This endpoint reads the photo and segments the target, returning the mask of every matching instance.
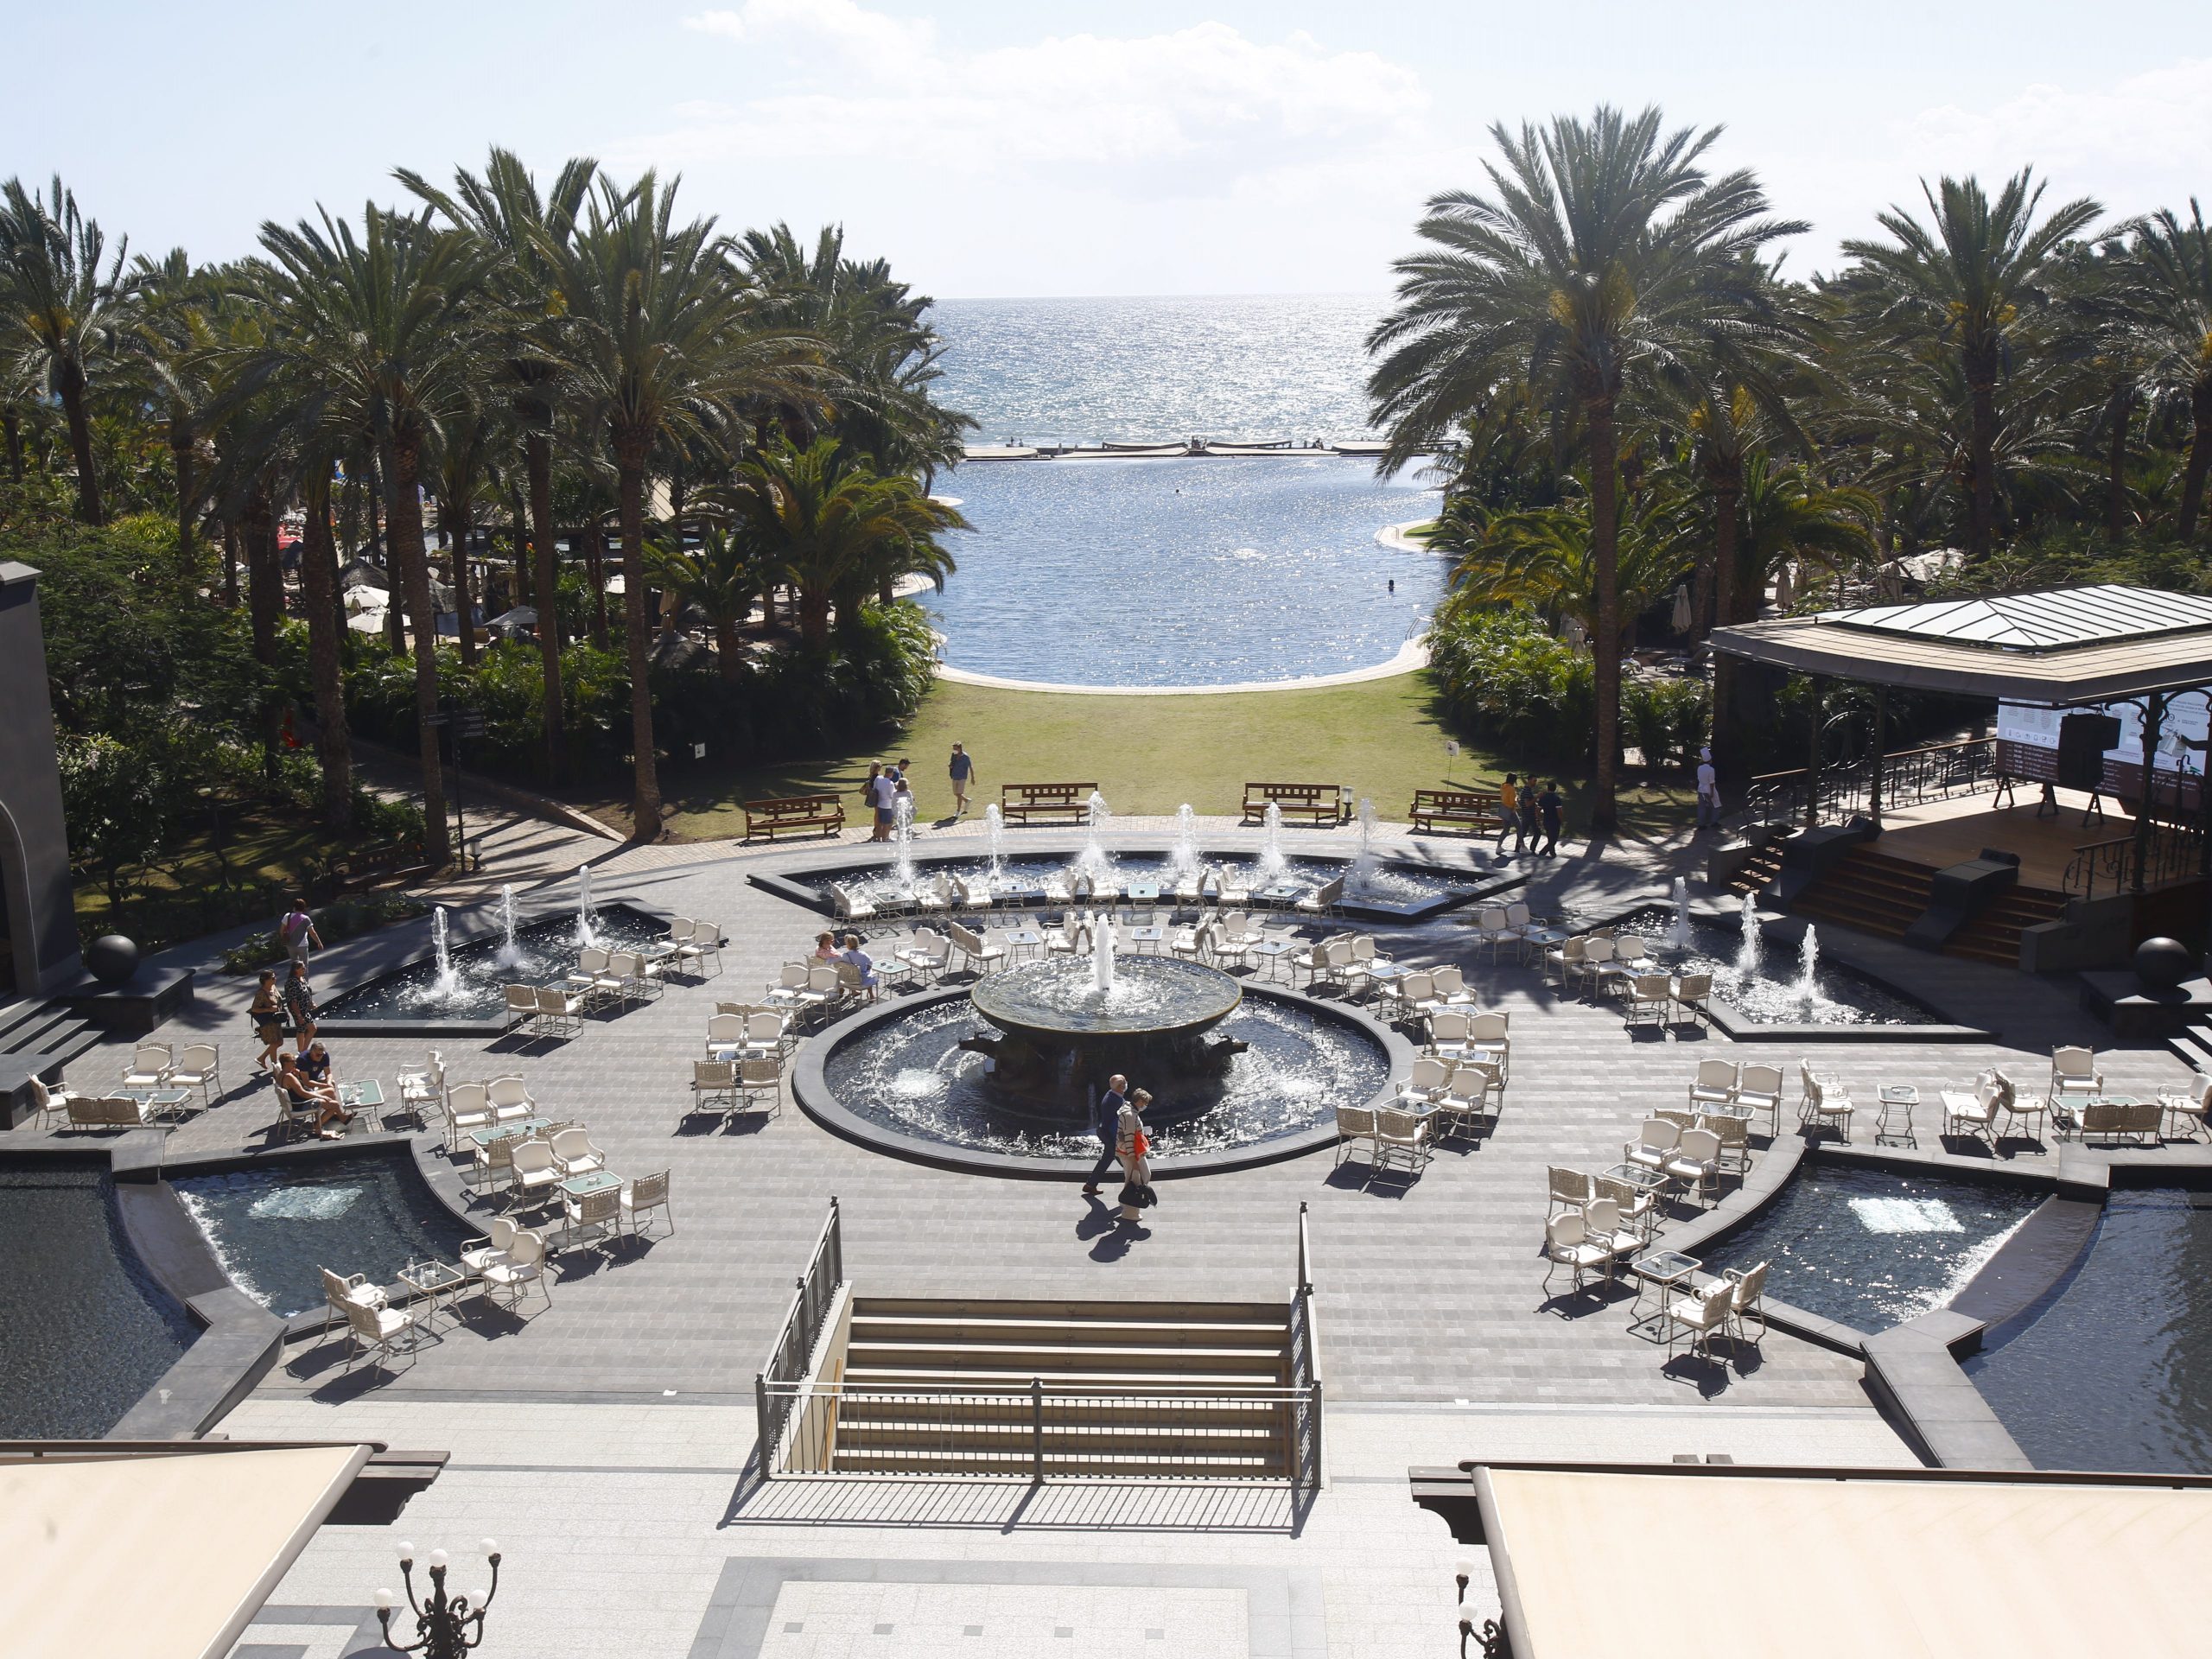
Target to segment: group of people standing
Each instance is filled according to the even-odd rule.
[[[913,761],[903,758],[894,763],[872,762],[861,792],[872,814],[871,841],[880,842],[893,840],[898,822],[900,799],[913,800],[908,773]],[[975,773],[974,760],[957,741],[952,747],[947,771],[954,802],[953,818],[957,819],[969,810],[968,792]]]
[[[1532,775],[1524,780],[1515,773],[1508,772],[1500,786],[1499,804],[1502,822],[1497,842],[1497,852],[1505,854],[1507,837],[1515,836],[1514,855],[1529,851],[1538,856],[1555,855],[1562,824],[1564,801],[1557,779],[1543,782],[1540,791],[1538,780]]]
[[[309,950],[322,944],[303,900],[295,897],[277,931],[288,960],[282,986],[274,969],[261,970],[248,1015],[262,1048],[256,1068],[271,1073],[290,1113],[298,1116],[313,1110],[315,1132],[325,1138],[337,1138],[358,1114],[344,1106],[328,1051],[316,1034],[316,1006],[308,982]],[[288,1022],[297,1046],[294,1052],[283,1052]]]
[[[1125,1075],[1113,1074],[1094,1111],[1093,1127],[1103,1149],[1082,1191],[1085,1196],[1099,1196],[1103,1179],[1117,1160],[1122,1167],[1125,1180],[1118,1196],[1122,1219],[1129,1223],[1140,1219],[1143,1210],[1157,1203],[1151,1182],[1149,1141],[1142,1120],[1142,1110],[1152,1102],[1151,1093],[1141,1089],[1132,1090]]]

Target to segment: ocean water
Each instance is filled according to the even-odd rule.
[[[1365,336],[1389,306],[1387,296],[941,300],[931,316],[946,343],[939,399],[981,421],[975,442],[1054,444],[1171,441],[1201,435],[1222,441],[1368,437]]]
[[[1012,679],[1079,685],[1224,684],[1294,679],[1364,668],[1389,660],[1422,626],[1444,583],[1443,559],[1378,545],[1375,532],[1389,524],[1432,516],[1440,498],[1412,480],[1377,480],[1369,462],[1351,458],[1226,458],[969,461],[938,486],[957,499],[975,531],[950,538],[958,568],[942,594],[924,594],[950,666]]]

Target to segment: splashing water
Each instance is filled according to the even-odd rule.
[[[1354,893],[1365,893],[1372,887],[1376,874],[1376,861],[1372,842],[1379,817],[1370,798],[1361,797],[1357,804],[1357,847],[1348,873],[1348,887]]]
[[[517,940],[517,925],[513,889],[511,884],[504,884],[500,891],[500,909],[502,941],[495,959],[499,967],[509,969],[518,966],[521,959],[521,950]]]
[[[990,875],[995,881],[1002,876],[1003,842],[1003,817],[998,803],[987,804],[985,812]]]
[[[1113,923],[1110,913],[1096,921],[1092,937],[1093,988],[1100,992],[1110,992],[1115,987],[1115,954]]]
[[[908,794],[896,797],[894,802],[896,852],[893,865],[895,883],[901,894],[911,893],[916,881],[912,852],[912,823],[913,810],[913,798]]]
[[[1797,997],[1809,1008],[1821,1001],[1816,981],[1819,950],[1815,927],[1808,922],[1804,933],[1800,951],[1800,970],[1796,990]]]
[[[442,997],[452,995],[460,989],[460,978],[450,957],[448,933],[448,912],[444,906],[434,907],[432,931],[435,966],[435,993]]]
[[[593,946],[601,943],[596,924],[596,912],[592,896],[592,880],[590,866],[586,865],[579,868],[576,939],[578,946]]]
[[[1678,875],[1673,881],[1672,894],[1675,914],[1669,941],[1677,950],[1688,950],[1694,942],[1689,918],[1687,880]]]
[[[1743,897],[1741,906],[1741,935],[1734,970],[1738,980],[1749,980],[1759,972],[1763,952],[1763,938],[1755,897],[1747,892]]]
[[[1074,861],[1073,870],[1089,875],[1095,884],[1103,884],[1113,873],[1113,861],[1103,847],[1103,833],[1111,817],[1109,807],[1102,793],[1095,791],[1090,796],[1086,809],[1087,832],[1084,845]]]
[[[1264,882],[1270,883],[1281,880],[1287,868],[1287,860],[1281,849],[1280,840],[1282,816],[1279,804],[1269,802],[1264,815],[1265,842],[1258,861],[1258,871]]]
[[[1179,807],[1176,842],[1171,855],[1171,867],[1178,878],[1186,878],[1196,874],[1201,867],[1195,812],[1191,804],[1185,803]]]

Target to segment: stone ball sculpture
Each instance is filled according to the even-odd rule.
[[[2195,954],[2184,944],[2172,938],[2155,937],[2140,943],[2134,954],[2135,970],[2139,982],[2147,989],[2157,992],[2175,989],[2193,975],[2196,966]]]
[[[82,963],[95,979],[106,985],[119,985],[131,977],[139,964],[142,951],[137,943],[125,936],[111,934],[96,939],[82,951]]]

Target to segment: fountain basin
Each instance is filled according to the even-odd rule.
[[[1099,1149],[1084,1117],[1045,1115],[1007,1100],[982,1083],[982,1057],[960,1049],[961,1040],[983,1027],[967,991],[951,988],[865,1009],[833,1026],[800,1051],[793,1078],[795,1098],[812,1119],[848,1140],[906,1160],[939,1167],[1020,1179],[1081,1179]],[[1155,1180],[1245,1169],[1335,1146],[1335,1107],[1386,1103],[1410,1070],[1414,1049],[1400,1034],[1349,1008],[1279,988],[1246,985],[1236,1007],[1211,1031],[1248,1044],[1221,1075],[1167,1080],[1131,1074],[1159,1096],[1147,1122],[1158,1150]]]
[[[1079,957],[1027,963],[981,979],[969,993],[976,1010],[1000,1029],[1014,1034],[1069,1042],[1136,1034],[1173,1035],[1204,1032],[1234,1013],[1242,998],[1242,987],[1232,976],[1201,963],[1172,958],[1126,957],[1116,961],[1114,984],[1103,992],[1095,987],[1091,961]]]

